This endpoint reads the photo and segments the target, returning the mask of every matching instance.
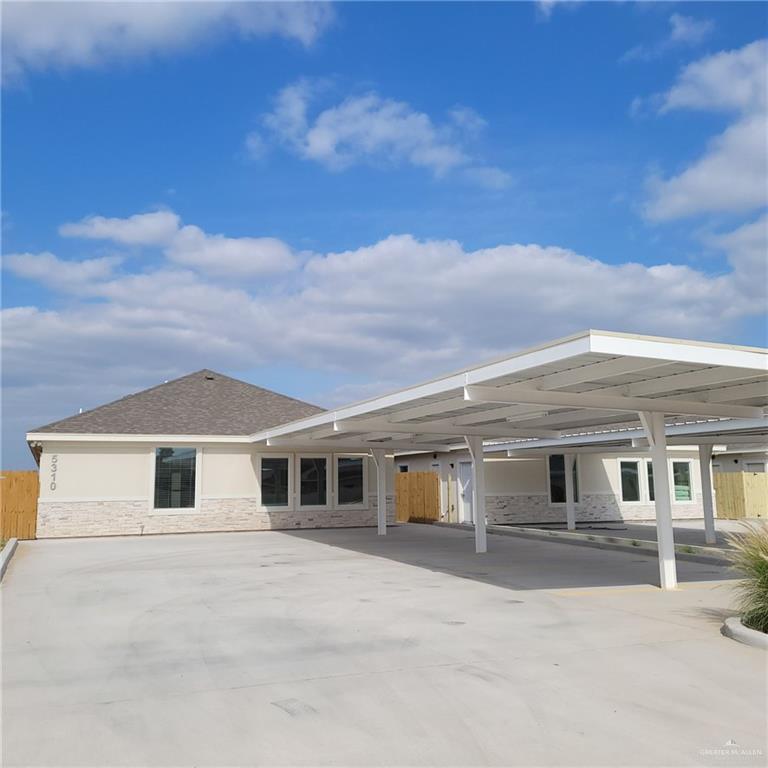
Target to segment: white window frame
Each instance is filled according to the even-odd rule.
[[[644,473],[642,485],[642,490],[645,499],[645,503],[655,505],[655,498],[651,500],[649,474],[649,467],[651,467],[651,471],[653,471],[653,461],[649,458],[642,459],[644,467]],[[654,474],[654,498],[655,496],[655,484],[656,480]],[[674,500],[672,497],[671,500],[674,504]]]
[[[550,468],[550,456],[555,455],[566,455],[563,453],[554,453],[546,455],[545,464],[546,484],[547,488],[548,502],[549,506],[565,508],[567,502],[552,502]],[[574,458],[579,496],[579,500],[574,502],[575,507],[579,507],[581,503],[582,489],[582,483],[580,463],[578,454],[574,454]],[[564,466],[564,471],[568,470]],[[567,463],[564,465],[567,467]]]
[[[696,503],[696,493],[693,469],[693,460],[689,458],[668,458],[668,471],[670,486],[670,496],[672,504],[683,505],[690,505]],[[690,499],[682,500],[676,500],[674,484],[674,463],[684,463],[688,464],[688,472],[690,487]]]
[[[643,457],[634,457],[628,456],[617,458],[617,463],[619,490],[619,500],[622,505],[652,505],[656,502],[650,498],[650,487],[648,475],[648,467],[653,465],[652,459]],[[690,505],[696,503],[696,493],[693,469],[693,459],[687,458],[668,457],[667,462],[669,485],[670,500],[673,505]],[[621,462],[634,462],[641,466],[639,479],[640,501],[626,501],[623,497],[623,488],[621,482]],[[691,487],[691,500],[679,500],[675,499],[673,463],[687,463],[689,467],[689,475]],[[654,475],[654,487],[656,481]]]
[[[617,458],[618,482],[618,496],[619,500],[622,505],[634,506],[647,504],[654,502],[649,502],[649,495],[647,462],[644,458],[627,456]],[[622,472],[621,466],[622,462],[630,462],[635,463],[638,467],[638,483],[639,497],[637,501],[625,500],[623,495]]]
[[[148,503],[149,515],[154,516],[183,515],[198,514],[201,510],[203,457],[203,448],[199,446],[180,444],[160,443],[153,445],[149,453],[150,469],[150,493]],[[160,448],[194,448],[196,452],[195,457],[195,507],[175,508],[155,508],[154,504],[155,498],[156,466],[156,451]]]
[[[363,454],[347,453],[339,453],[333,455],[333,486],[332,490],[333,508],[341,510],[363,510],[368,509],[369,505],[368,474],[368,456]],[[338,496],[338,460],[341,458],[353,458],[362,460],[363,474],[363,500],[359,503],[350,503],[340,504]]]
[[[295,491],[294,476],[295,464],[293,460],[293,454],[287,453],[267,452],[269,453],[258,453],[257,458],[256,465],[258,492],[258,498],[259,502],[258,507],[259,511],[268,512],[283,511],[292,512],[295,508]],[[268,458],[287,459],[288,463],[288,505],[265,505],[262,501],[262,489],[261,485],[262,477],[262,458]]]
[[[333,499],[333,487],[332,483],[333,475],[333,468],[334,464],[332,454],[306,452],[306,453],[295,453],[294,487],[295,497],[295,509],[305,511],[324,511],[332,509]],[[326,460],[326,504],[322,505],[303,505],[301,502],[301,471],[300,466],[302,458],[322,458]]]

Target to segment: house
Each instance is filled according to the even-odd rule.
[[[513,523],[563,522],[655,519],[659,530],[661,584],[668,589],[676,583],[671,519],[704,517],[706,541],[714,541],[711,457],[716,448],[768,443],[768,353],[762,349],[597,331],[586,331],[362,402],[328,411],[205,369],[28,433],[27,440],[40,465],[39,537],[376,525],[381,536],[393,518],[393,471],[424,469],[440,474],[443,519],[474,522],[476,552],[486,552],[485,521]]]
[[[368,525],[376,525],[376,474],[369,471],[370,457],[343,452],[255,450],[249,436],[259,430],[323,412],[316,406],[205,369],[34,430],[27,438],[40,467],[37,538],[53,537]]]
[[[566,523],[565,453],[559,452],[536,456],[508,456],[506,450],[493,451],[494,445],[485,446],[486,519],[492,524]],[[572,482],[577,523],[653,520],[655,516],[653,472],[651,460],[646,453],[639,453],[629,448],[621,452],[589,453],[575,454],[572,466]],[[433,471],[440,477],[440,512],[442,520],[449,522],[473,522],[472,487],[472,460],[468,450],[446,453],[397,455],[394,471]],[[698,448],[689,446],[670,446],[668,459],[669,473],[675,488],[671,498],[673,519],[703,518],[704,514]]]

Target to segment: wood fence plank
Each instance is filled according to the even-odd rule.
[[[713,478],[714,482],[717,517],[723,519],[768,518],[768,474],[764,472],[758,473],[734,472],[715,472]]]
[[[39,491],[39,481],[37,471],[5,471],[0,476],[0,537],[6,539],[14,537],[20,539],[32,539],[36,538],[37,502]]]
[[[411,520],[428,521],[439,521],[439,479],[436,473],[430,472],[408,472],[397,474],[395,483],[396,497],[396,518],[398,522],[406,522]]]

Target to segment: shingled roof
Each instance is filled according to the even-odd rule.
[[[113,402],[30,431],[37,433],[216,435],[244,435],[321,412],[320,407],[205,369],[137,393],[129,395]]]

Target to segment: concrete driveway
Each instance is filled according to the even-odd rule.
[[[666,594],[648,584],[657,579],[656,561],[650,557],[506,537],[490,537],[488,555],[474,556],[471,533],[413,525],[396,527],[382,540],[370,529],[280,533],[275,532],[22,542],[2,584],[3,753],[5,765],[95,766],[280,765],[764,765],[766,753],[766,655],[719,635],[720,622],[730,602],[730,587],[710,581],[727,575],[721,567],[680,561],[681,590]]]

